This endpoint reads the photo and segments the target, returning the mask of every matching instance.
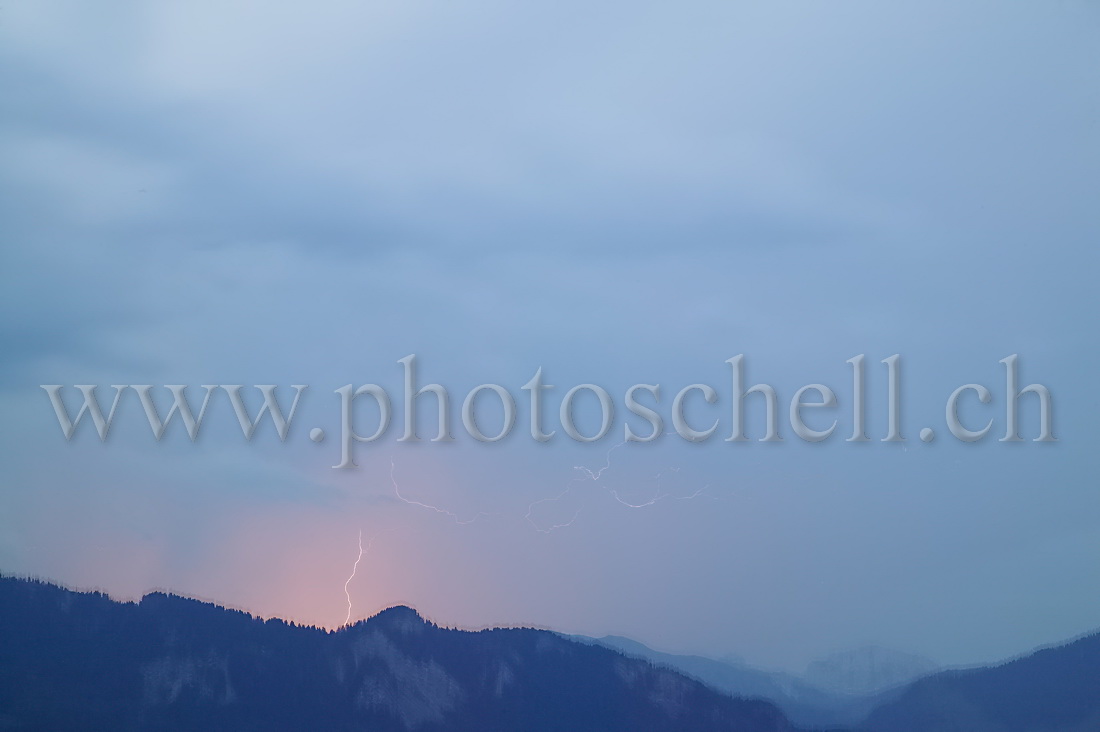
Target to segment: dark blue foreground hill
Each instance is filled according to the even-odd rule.
[[[253,617],[245,613],[162,593],[149,594],[139,603],[118,603],[99,593],[78,593],[40,582],[0,577],[0,730],[570,730],[737,730],[745,732],[779,732],[793,729],[771,703],[731,699],[677,673],[607,649],[575,643],[546,630],[500,629],[470,632],[439,628],[405,607],[394,607],[367,621],[333,632]]]
[[[871,732],[1100,732],[1100,633],[1095,633],[1057,647],[1048,648],[997,666],[937,673],[912,683],[895,699],[875,709],[862,727]]]

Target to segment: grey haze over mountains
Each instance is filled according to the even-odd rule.
[[[934,663],[921,657],[874,646],[865,646],[849,652],[836,653],[812,663],[801,676],[785,672],[761,670],[734,658],[715,659],[696,655],[682,655],[659,652],[628,638],[609,636],[597,639],[573,636],[577,640],[597,644],[680,671],[732,696],[765,699],[774,703],[796,724],[814,728],[855,725],[863,721],[874,708],[897,695],[903,685],[937,669]]]
[[[873,694],[891,689],[938,670],[938,665],[932,660],[916,654],[907,653],[874,645],[865,645],[849,651],[838,652],[810,663],[802,676],[806,681],[816,686],[839,694],[858,695]]]
[[[580,640],[613,648],[664,667],[673,668],[735,697],[765,699],[776,704],[795,723],[810,729],[844,728],[867,732],[1094,732],[1100,728],[1100,631],[995,665],[932,672],[932,663],[921,657],[871,646],[833,655],[810,664],[804,677],[755,669],[738,661],[660,653],[632,640],[615,636]]]

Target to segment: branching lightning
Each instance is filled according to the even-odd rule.
[[[611,453],[615,450],[625,445],[627,441],[623,441],[612,446],[607,452],[605,456],[605,465],[594,472],[585,466],[574,466],[574,469],[582,471],[593,481],[598,481],[604,472],[611,467]]]
[[[635,504],[625,500],[621,497],[616,489],[608,489],[617,502],[629,508],[635,509],[644,508],[655,504],[667,498],[674,498],[677,500],[690,500],[699,496],[709,488],[709,484],[705,485],[691,494],[682,496],[674,496],[669,492],[662,492],[661,485],[661,480],[664,473],[658,473],[655,477],[656,486],[653,498],[645,502],[639,504]],[[670,468],[673,472],[678,472],[679,468]]]
[[[662,488],[663,471],[654,476],[656,487],[652,498],[639,504],[623,499],[618,490],[601,482],[605,474],[611,467],[611,453],[627,443],[621,442],[608,449],[603,466],[595,470],[585,466],[574,466],[575,474],[570,478],[565,487],[559,494],[534,501],[529,504],[523,517],[538,533],[548,534],[558,529],[569,527],[577,521],[584,509],[583,505],[576,510],[568,521],[541,527],[533,516],[537,505],[562,501],[582,482],[601,483],[619,504],[632,509],[646,508],[666,499],[691,500],[702,496],[711,484],[706,485],[687,495],[676,495]],[[460,525],[472,524],[480,518],[497,515],[479,511],[472,518],[464,519],[452,511],[404,496],[396,479],[396,463],[391,455],[390,464],[390,479],[395,497],[406,504],[444,515]],[[369,553],[374,540],[388,529],[372,536],[364,547],[361,528],[358,535],[358,553],[351,572],[344,586],[347,608],[344,626],[350,625],[353,609],[350,586],[357,575],[358,568],[365,555]],[[680,472],[678,467],[668,467],[667,471]],[[714,500],[720,500],[717,496],[709,495]]]
[[[396,497],[401,501],[409,505],[415,506],[431,510],[437,513],[445,515],[454,520],[456,524],[464,525],[475,522],[478,518],[491,516],[492,514],[483,512],[479,512],[469,519],[463,520],[456,514],[446,509],[436,506],[407,498],[401,494],[395,475],[395,461],[391,455],[390,464],[391,462],[390,477],[391,481]]]
[[[538,533],[549,533],[559,528],[563,528],[572,525],[580,515],[581,509],[577,509],[573,516],[568,522],[552,525],[548,527],[541,527],[536,523],[532,517],[535,507],[543,503],[556,502],[562,500],[572,489],[574,484],[580,481],[581,479],[574,477],[569,482],[567,486],[559,495],[541,499],[535,501],[530,504],[524,517]]]
[[[544,527],[539,526],[532,517],[535,507],[543,503],[557,502],[565,498],[573,489],[576,484],[585,480],[599,481],[605,471],[611,467],[611,453],[618,448],[626,444],[625,441],[612,446],[605,455],[605,465],[595,471],[585,466],[574,466],[574,470],[582,472],[583,476],[573,476],[568,482],[565,489],[559,495],[537,500],[530,504],[524,517],[539,533],[550,533],[557,529],[571,526],[577,519],[582,511],[579,507],[569,521]]]
[[[549,533],[557,529],[567,527],[574,524],[584,508],[578,508],[571,519],[566,522],[543,527],[536,523],[532,517],[535,507],[543,503],[556,502],[562,500],[573,490],[577,483],[586,481],[600,482],[605,472],[611,468],[611,453],[627,443],[623,441],[610,447],[605,456],[605,464],[596,470],[583,466],[574,466],[574,471],[579,471],[582,475],[571,478],[564,490],[556,496],[536,500],[530,504],[524,517],[539,533]],[[636,504],[622,498],[616,488],[605,486],[614,499],[620,504],[632,509],[638,509],[651,506],[667,498],[673,498],[677,500],[689,500],[699,497],[710,487],[708,484],[688,495],[676,496],[669,492],[661,490],[662,473],[658,473],[655,477],[656,485],[654,496],[650,500]],[[679,473],[679,468],[670,466],[669,470]],[[715,496],[709,496],[715,500],[719,499]]]

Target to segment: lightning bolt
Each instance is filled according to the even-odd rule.
[[[535,507],[543,503],[556,502],[564,498],[572,489],[573,484],[580,479],[574,478],[569,483],[566,489],[556,496],[540,499],[535,501],[530,504],[524,517],[538,533],[550,533],[559,528],[563,528],[572,525],[580,515],[582,509],[578,508],[571,519],[567,522],[559,524],[555,524],[548,527],[541,527],[536,523],[532,517]]]
[[[364,549],[362,541],[362,531],[360,528],[358,538],[358,555],[353,566],[352,571],[345,584],[344,589],[347,600],[347,615],[344,624],[346,626],[350,624],[352,609],[352,601],[349,589],[350,584],[356,575],[357,569],[364,554]],[[368,549],[373,539],[368,542]]]
[[[556,495],[536,500],[529,504],[523,517],[538,533],[548,534],[558,529],[569,527],[577,521],[584,509],[583,505],[577,509],[568,521],[541,527],[533,517],[537,505],[561,501],[574,490],[577,484],[589,481],[599,483],[606,472],[611,469],[611,453],[627,443],[621,442],[608,449],[603,466],[595,470],[584,466],[574,466],[574,471],[581,473],[570,478],[563,490]],[[633,503],[623,498],[617,489],[605,486],[614,499],[620,504],[631,509],[642,509],[656,504],[666,499],[691,500],[701,496],[711,487],[709,483],[689,494],[677,496],[662,488],[663,472],[653,476],[656,482],[653,498],[640,503]],[[391,454],[390,465],[390,478],[395,496],[403,503],[444,515],[460,525],[472,524],[480,518],[497,515],[479,511],[472,518],[464,519],[457,514],[441,507],[408,498],[402,494],[396,478],[396,462]],[[350,585],[357,575],[358,568],[365,555],[369,553],[375,539],[393,528],[372,535],[364,547],[362,528],[358,533],[358,554],[344,586],[347,608],[344,626],[350,625],[353,611],[353,604],[350,592]],[[668,471],[679,472],[678,467],[668,467]],[[720,500],[718,496],[707,495],[714,500]]]
[[[539,526],[532,517],[535,507],[543,503],[557,502],[563,499],[572,491],[576,484],[587,479],[594,481],[598,481],[605,471],[611,467],[611,453],[627,443],[624,441],[610,447],[605,455],[605,463],[599,470],[594,471],[585,466],[574,466],[574,471],[581,471],[584,475],[580,477],[575,476],[569,480],[564,490],[556,496],[536,500],[530,504],[524,517],[538,532],[547,534],[557,529],[571,526],[578,518],[583,508],[578,508],[571,519],[567,522],[544,527]]]
[[[560,501],[572,492],[577,483],[583,482],[587,479],[593,482],[600,482],[605,472],[612,467],[612,452],[626,444],[626,440],[611,446],[605,455],[605,461],[603,466],[595,470],[585,466],[574,466],[574,470],[583,474],[579,477],[575,476],[568,482],[566,488],[558,495],[540,499],[530,504],[524,517],[539,533],[549,533],[557,529],[568,527],[576,521],[583,509],[579,508],[569,521],[544,527],[539,525],[532,517],[536,507],[541,504]],[[607,489],[615,500],[622,505],[632,509],[638,509],[648,507],[668,498],[679,500],[690,500],[700,496],[711,486],[708,484],[688,495],[676,496],[669,492],[662,492],[661,483],[663,473],[658,473],[655,477],[656,487],[653,498],[647,501],[636,504],[626,500],[620,495],[617,489],[607,486]],[[671,467],[667,469],[679,473],[679,468]],[[715,500],[719,500],[717,496],[707,496]]]
[[[605,465],[594,472],[585,466],[574,466],[574,469],[582,471],[593,481],[598,481],[604,472],[611,467],[611,453],[615,450],[625,445],[627,441],[624,441],[616,444],[609,448],[605,456]]]
[[[705,485],[691,494],[682,496],[673,496],[670,492],[661,492],[661,480],[664,473],[659,473],[655,476],[656,485],[654,497],[647,501],[636,505],[621,498],[617,490],[609,488],[610,492],[617,502],[631,509],[639,509],[651,506],[667,498],[674,498],[677,500],[690,500],[696,498],[709,488],[709,484]],[[678,472],[679,468],[669,468],[673,471]],[[710,496],[716,500],[718,497]]]
[[[536,500],[529,504],[523,517],[538,533],[547,534],[574,524],[584,509],[583,505],[577,509],[569,520],[564,522],[543,526],[536,521],[534,515],[538,506],[545,503],[559,502],[571,494],[578,484],[588,481],[599,483],[612,466],[612,453],[626,444],[625,440],[610,447],[605,454],[604,464],[596,470],[582,465],[577,465],[572,468],[581,474],[572,477],[561,492],[556,495]],[[470,518],[464,518],[458,514],[445,508],[407,497],[402,493],[396,477],[396,464],[394,456],[390,456],[390,479],[395,497],[403,503],[430,511],[447,517],[459,525],[472,524],[481,518],[494,516],[495,514],[479,511]],[[690,500],[701,496],[711,486],[708,484],[688,495],[676,496],[669,492],[663,491],[661,485],[662,473],[658,473],[655,477],[657,484],[653,497],[641,503],[633,503],[623,498],[617,489],[605,486],[614,499],[620,504],[632,509],[638,509],[647,507],[669,498],[680,500]],[[678,472],[679,468],[671,467],[667,469]],[[717,496],[709,495],[714,500],[720,500]]]
[[[347,613],[344,625],[346,626],[350,624],[352,615],[352,601],[350,593],[350,584],[356,576],[359,564],[366,555],[370,553],[374,541],[384,534],[395,529],[391,528],[382,530],[372,535],[368,540],[365,547],[363,543],[363,533],[360,528],[358,538],[358,555],[353,565],[352,572],[345,583],[344,588],[347,601]]]
[[[454,520],[456,524],[463,525],[470,524],[483,517],[488,517],[494,514],[485,513],[480,511],[471,518],[465,520],[461,519],[458,515],[446,509],[436,506],[407,498],[401,494],[400,489],[395,476],[395,461],[391,454],[390,464],[391,462],[390,477],[391,481],[396,497],[401,501],[409,505],[431,510],[439,514],[443,514]]]
[[[550,503],[557,502],[565,498],[573,489],[576,484],[584,480],[583,477],[574,476],[567,483],[566,487],[558,495],[536,500],[530,504],[524,517],[535,529],[538,533],[549,533],[559,528],[563,528],[572,525],[581,513],[581,509],[579,507],[570,521],[564,523],[552,525],[548,527],[540,527],[532,517],[536,506],[545,503]],[[586,471],[588,475],[592,475],[591,471],[575,466],[574,470],[582,469]]]

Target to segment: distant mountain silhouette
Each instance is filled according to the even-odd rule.
[[[1100,632],[1061,646],[1042,650],[1022,658],[994,667],[941,672],[911,683],[898,698],[877,708],[862,727],[871,732],[1088,732],[1100,731]]]
[[[793,723],[806,728],[844,727],[865,732],[1100,732],[1100,632],[1059,647],[1047,649],[999,666],[937,672],[907,683],[866,694],[851,694],[819,688],[799,676],[756,669],[740,662],[658,652],[634,640],[613,636],[596,639],[572,635],[580,641],[601,645],[679,671],[716,689],[741,698],[759,698],[776,704]],[[835,656],[826,662],[836,673],[819,673],[818,678],[848,679],[852,686],[875,689],[911,674],[927,660],[876,649]]]
[[[835,653],[809,664],[801,678],[821,689],[841,694],[865,696],[875,694],[902,686],[918,678],[930,675],[940,669],[936,663],[925,657],[872,645],[866,645],[852,650]]]
[[[569,636],[574,639],[614,649],[631,656],[644,659],[660,666],[676,670],[702,682],[714,689],[736,697],[763,699],[776,704],[793,723],[807,728],[822,729],[834,727],[851,727],[863,721],[873,709],[902,693],[898,688],[861,694],[853,694],[833,689],[824,689],[796,675],[757,669],[737,659],[719,660],[701,656],[672,654],[656,651],[634,640],[616,636],[595,639],[582,636]]]
[[[79,593],[37,581],[0,577],[0,730],[265,730],[479,730],[602,730],[737,730],[745,732],[785,732],[794,729],[772,703],[731,698],[673,671],[600,647],[573,642],[552,632],[532,629],[499,629],[471,632],[438,628],[407,607],[395,607],[338,632],[299,626],[164,593],[150,593],[138,603],[118,603],[99,593]]]

